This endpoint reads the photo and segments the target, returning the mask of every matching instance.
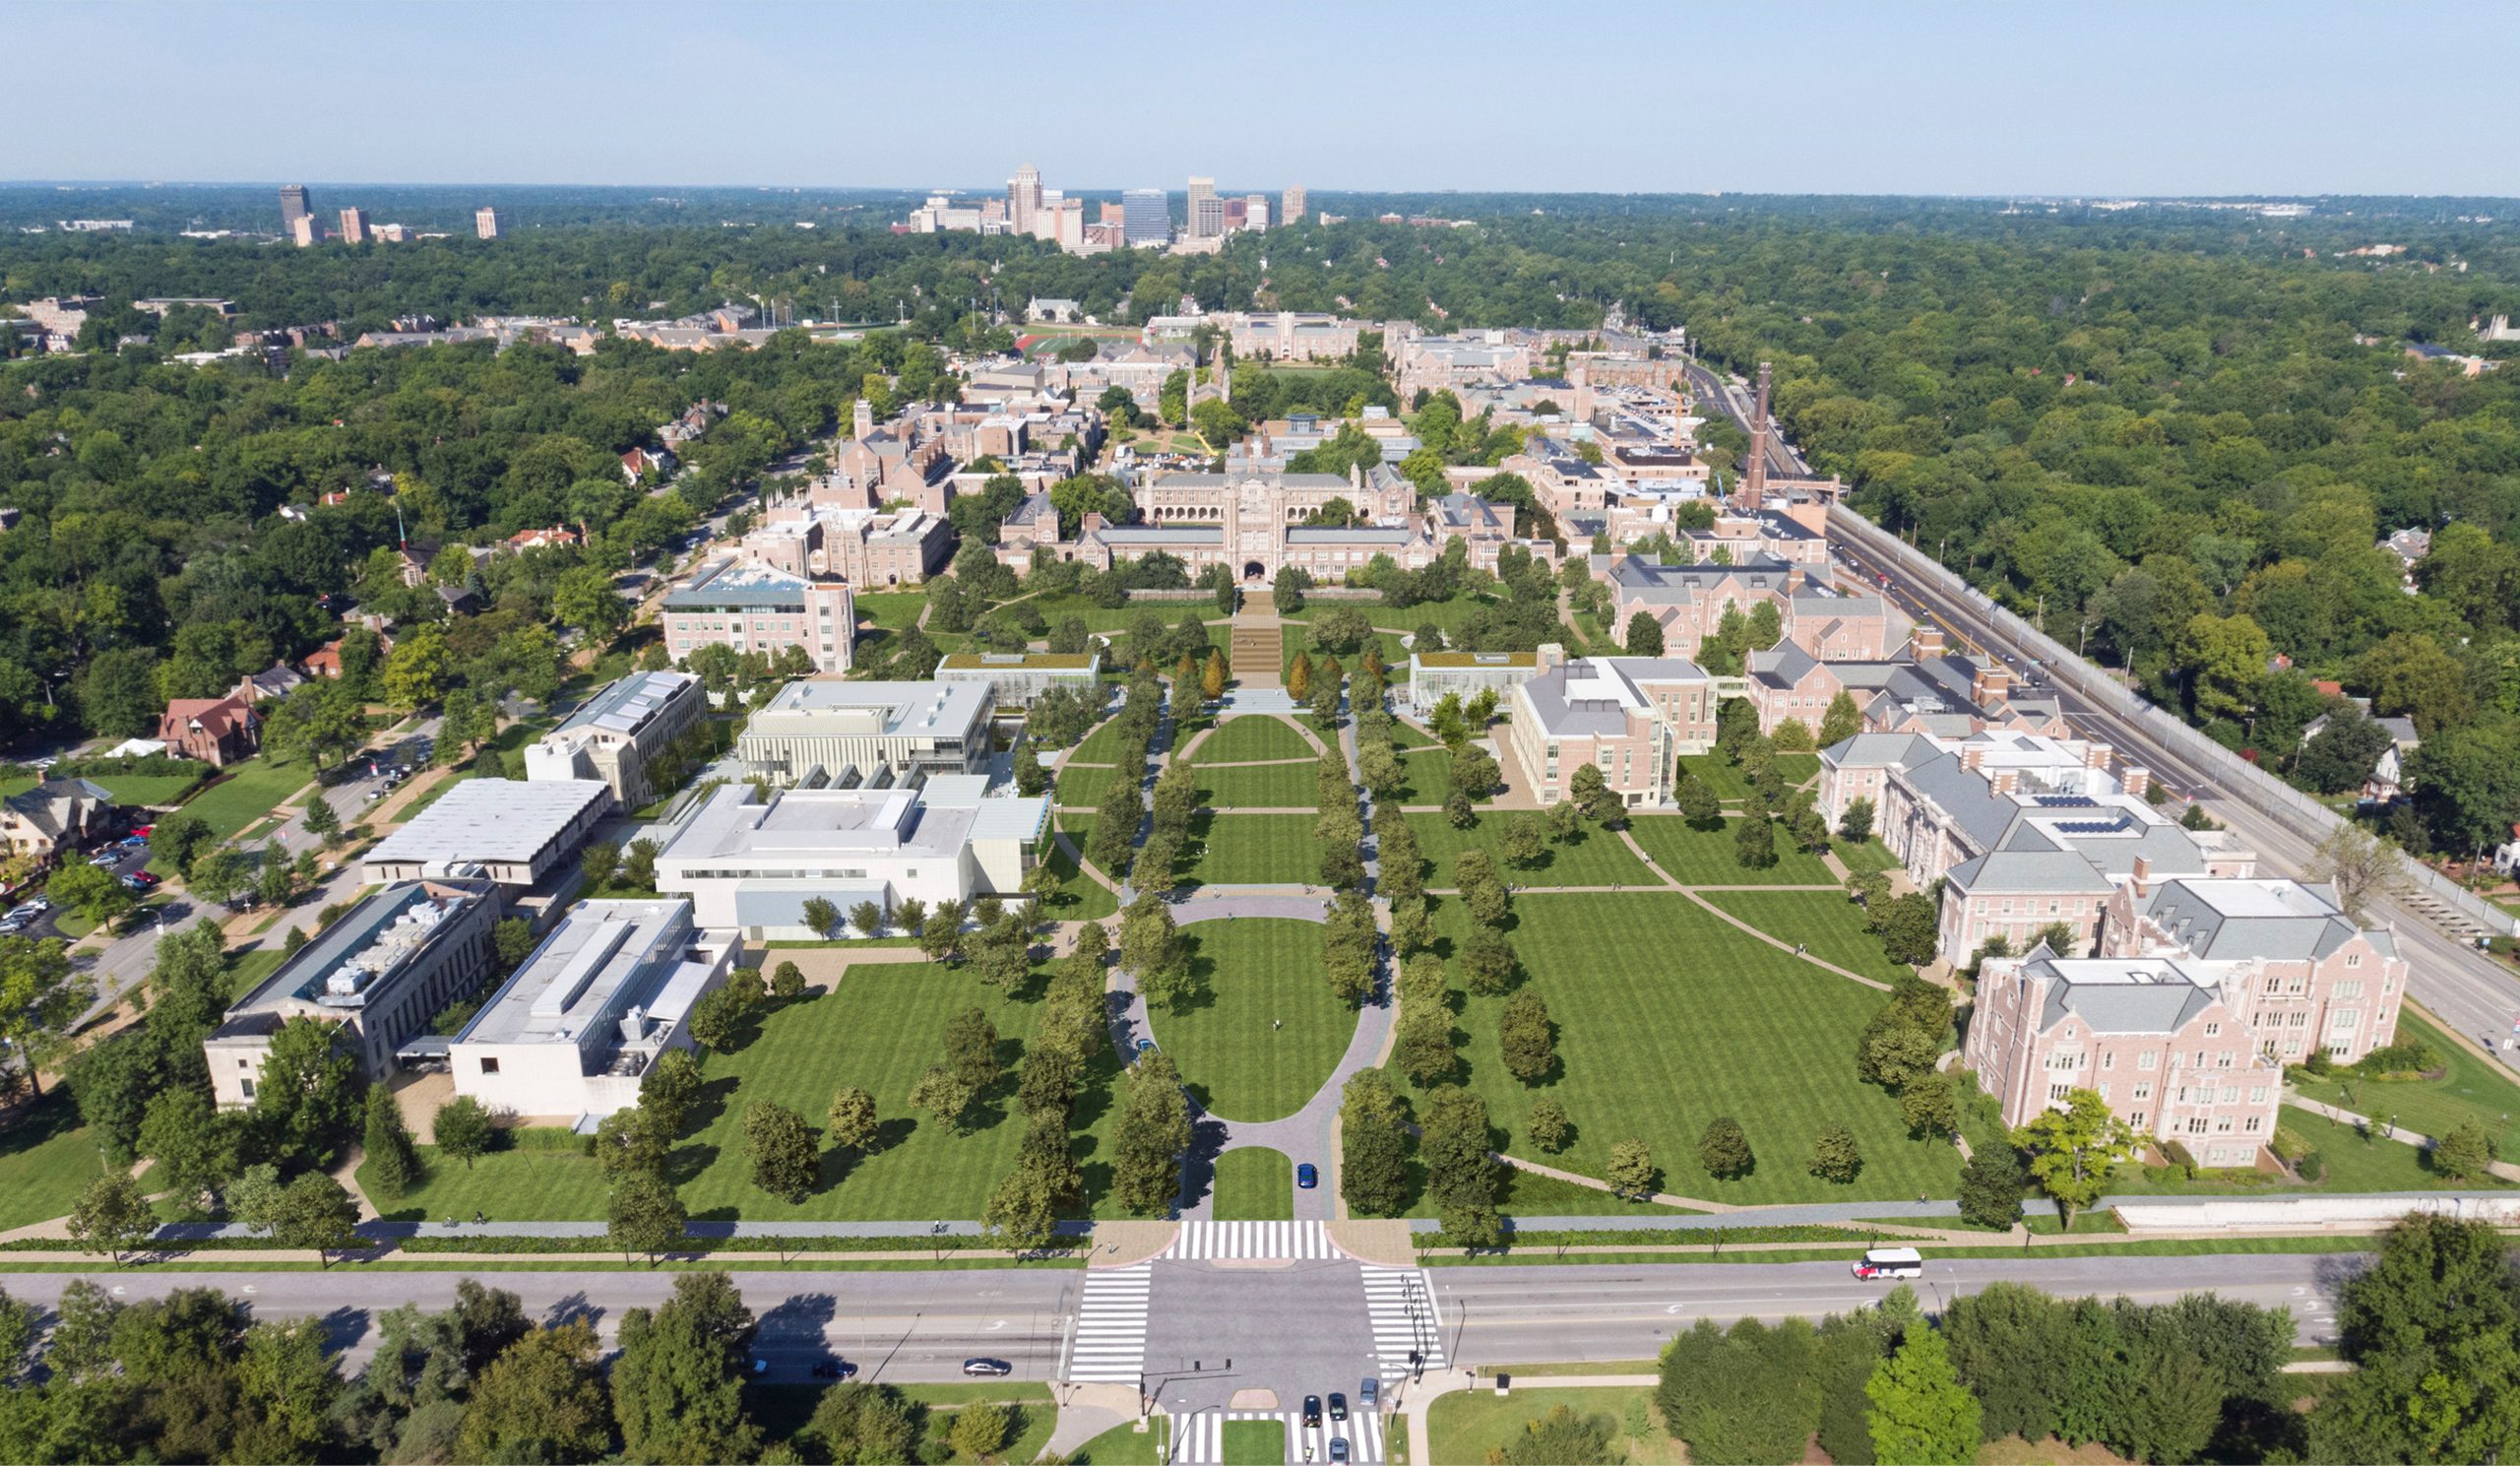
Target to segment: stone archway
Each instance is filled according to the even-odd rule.
[[[1261,561],[1254,559],[1246,562],[1242,570],[1242,579],[1247,583],[1255,583],[1264,581],[1269,577],[1266,568]]]

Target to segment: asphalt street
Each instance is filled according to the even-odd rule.
[[[1085,1272],[1072,1268],[749,1273],[728,1274],[760,1321],[754,1354],[770,1366],[765,1378],[809,1382],[813,1364],[836,1357],[857,1367],[859,1379],[910,1382],[960,1379],[965,1359],[988,1356],[1011,1364],[1015,1379],[1052,1378]],[[323,1317],[347,1370],[358,1369],[374,1353],[376,1314],[409,1302],[432,1310],[451,1307],[462,1272],[370,1272],[338,1267],[330,1272],[99,1272],[91,1277],[125,1303],[160,1298],[177,1289],[209,1286],[245,1298],[262,1318]],[[529,1318],[545,1324],[586,1317],[609,1349],[615,1342],[622,1309],[664,1303],[672,1291],[673,1272],[644,1271],[484,1273],[477,1281],[519,1295]],[[49,1307],[76,1273],[9,1274],[11,1296]]]
[[[1816,1318],[1877,1303],[1895,1284],[1858,1281],[1845,1262],[1718,1264],[1473,1266],[1430,1269],[1445,1348],[1454,1368],[1654,1358],[1667,1340],[1705,1317],[1724,1323],[1746,1315],[1770,1321],[1791,1316]],[[2331,1344],[2335,1287],[2366,1260],[2359,1254],[2301,1254],[1927,1260],[1925,1278],[1910,1284],[1929,1311],[1997,1280],[2025,1283],[2062,1297],[2120,1296],[2151,1304],[2209,1289],[2225,1299],[2293,1308],[2303,1344]]]
[[[1361,1378],[1379,1374],[1360,1266],[1351,1260],[1241,1265],[1161,1261],[1157,1262],[1144,1367],[1147,1391],[1169,1413],[1225,1409],[1236,1390],[1273,1390],[1279,1409],[1295,1409],[1304,1394],[1354,1393]]]

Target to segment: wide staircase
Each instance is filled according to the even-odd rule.
[[[1279,687],[1282,681],[1283,631],[1279,625],[1247,626],[1238,622],[1232,627],[1229,648],[1229,667],[1232,678],[1246,689]]]

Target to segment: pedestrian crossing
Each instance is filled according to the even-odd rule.
[[[1329,1441],[1335,1438],[1348,1441],[1351,1460],[1358,1464],[1385,1461],[1384,1418],[1372,1410],[1358,1411],[1353,1409],[1348,1420],[1334,1423],[1325,1416],[1321,1427],[1303,1428],[1299,1412],[1197,1412],[1173,1418],[1174,1448],[1169,1459],[1185,1466],[1222,1466],[1225,1456],[1225,1429],[1227,1422],[1276,1422],[1284,1425],[1289,1463],[1309,1461],[1321,1466],[1331,1460]]]
[[[1181,1223],[1179,1233],[1163,1256],[1178,1260],[1262,1259],[1330,1260],[1344,1256],[1330,1240],[1326,1222],[1223,1222],[1194,1220]]]
[[[1152,1284],[1152,1264],[1142,1263],[1127,1267],[1088,1270],[1080,1298],[1078,1318],[1069,1354],[1067,1380],[1139,1383],[1143,1370]]]
[[[1361,1270],[1374,1347],[1384,1380],[1396,1380],[1418,1370],[1433,1370],[1444,1364],[1440,1317],[1433,1303],[1430,1281],[1423,1269],[1365,1266]]]

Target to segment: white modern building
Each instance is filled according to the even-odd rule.
[[[820,788],[774,791],[767,802],[757,801],[748,784],[722,788],[686,822],[657,860],[657,889],[690,898],[700,926],[753,940],[805,939],[820,935],[805,923],[804,903],[819,897],[843,911],[871,900],[889,912],[906,898],[927,902],[1017,895],[1050,829],[1047,797],[989,797],[985,775],[940,775],[915,788]]]
[[[656,797],[648,769],[671,743],[699,722],[707,703],[700,678],[686,673],[654,670],[623,677],[596,694],[549,733],[524,749],[528,781],[600,781],[623,806],[638,809]]]
[[[309,1018],[336,1026],[336,1042],[355,1057],[368,1078],[383,1079],[402,1067],[401,1050],[449,1004],[472,990],[492,972],[491,931],[500,912],[495,888],[486,882],[416,880],[393,884],[366,899],[290,957],[228,1012],[203,1046],[216,1100],[223,1108],[253,1104],[274,1035],[290,1019]]]
[[[369,885],[426,878],[481,878],[509,888],[531,889],[562,867],[615,804],[612,788],[598,780],[520,781],[473,779],[457,783],[420,813],[368,851],[362,861],[364,879]]]
[[[454,1040],[448,1053],[455,1089],[492,1110],[526,1117],[566,1117],[591,1130],[595,1121],[636,1102],[643,1074],[668,1049],[692,1047],[686,1023],[693,1005],[724,983],[733,964],[735,945],[705,936],[694,924],[692,904],[685,900],[604,900],[578,903]]]
[[[994,702],[986,681],[862,682],[804,680],[788,684],[750,719],[736,745],[747,772],[779,785],[888,785],[921,774],[973,773],[984,767],[990,744],[988,725]]]
[[[996,707],[1029,707],[1053,686],[1066,685],[1091,696],[1099,684],[1102,659],[1099,652],[1071,654],[1034,652],[1012,653],[957,653],[943,658],[934,676],[938,683],[980,683],[992,687],[991,700]]]
[[[1494,691],[1501,704],[1509,701],[1513,688],[1565,660],[1563,646],[1545,643],[1536,652],[1463,652],[1412,650],[1406,695],[1408,709],[1421,717],[1432,712],[1447,695],[1459,695],[1466,703],[1482,691]]]

